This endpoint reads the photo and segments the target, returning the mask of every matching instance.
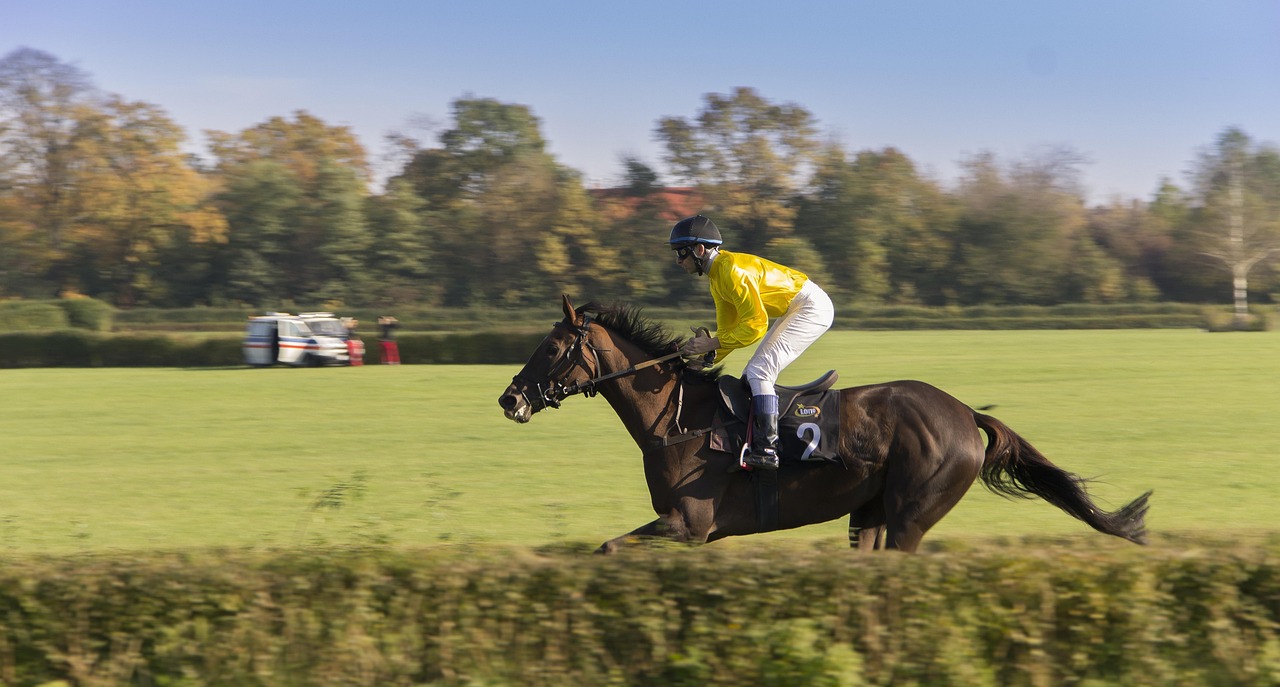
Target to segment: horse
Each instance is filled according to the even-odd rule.
[[[762,531],[759,479],[776,480],[775,529],[788,529],[849,516],[850,545],[861,550],[888,549],[915,552],[926,532],[956,505],[978,477],[989,490],[1006,497],[1043,499],[1098,531],[1139,544],[1146,544],[1145,517],[1151,490],[1114,512],[1101,510],[1084,489],[1088,480],[1059,468],[1000,420],[975,410],[930,384],[909,379],[840,389],[840,463],[784,464],[778,472],[740,470],[737,456],[710,448],[708,436],[717,416],[719,368],[684,359],[677,353],[682,340],[632,306],[588,304],[575,308],[566,294],[562,300],[564,320],[556,322],[497,401],[507,418],[521,424],[576,394],[604,396],[641,451],[644,473],[656,519],[599,546],[598,553],[613,553],[628,544],[656,537],[698,544]]]

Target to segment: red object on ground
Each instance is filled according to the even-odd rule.
[[[381,341],[382,353],[382,364],[400,365],[400,359],[397,342],[393,341]]]

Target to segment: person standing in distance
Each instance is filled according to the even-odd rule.
[[[716,336],[698,334],[684,344],[680,353],[691,358],[715,350],[714,363],[719,363],[732,351],[759,342],[757,349],[745,366],[743,375],[752,390],[754,415],[751,448],[745,462],[748,466],[769,470],[778,470],[778,400],[774,386],[781,370],[796,359],[832,325],[835,310],[828,295],[802,272],[754,255],[723,250],[721,233],[709,217],[698,215],[680,220],[671,230],[668,243],[676,253],[677,264],[690,274],[708,277],[716,312]]]
[[[400,326],[398,319],[391,316],[380,316],[377,321],[380,333],[379,338],[381,346],[381,361],[383,364],[400,365],[400,359],[398,345],[395,339],[397,330]]]

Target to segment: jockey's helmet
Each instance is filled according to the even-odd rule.
[[[680,220],[675,224],[671,231],[669,239],[667,243],[674,248],[680,245],[692,243],[700,243],[717,246],[723,243],[721,234],[714,222],[705,216],[697,215]]]

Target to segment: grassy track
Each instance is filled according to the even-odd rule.
[[[513,366],[405,366],[328,369],[62,369],[0,370],[0,550],[8,554],[128,551],[196,547],[289,547],[303,544],[423,546],[442,543],[540,545],[557,542],[594,544],[652,519],[637,453],[604,400],[577,398],[521,427],[502,419],[495,400],[517,369]],[[1154,487],[1152,532],[1242,533],[1269,530],[1280,520],[1280,419],[1280,336],[1273,334],[1211,334],[1182,330],[1124,331],[832,332],[784,375],[783,383],[805,382],[832,366],[841,372],[843,385],[907,378],[929,381],[972,405],[997,404],[994,413],[1066,469],[1100,480],[1090,490],[1110,508]],[[1042,501],[1008,502],[977,486],[925,541],[963,544],[971,538],[1067,536],[1089,545],[1105,539]],[[838,548],[845,524],[832,523],[724,543],[733,546],[779,540],[816,540]],[[729,360],[735,373],[746,357],[740,352]]]

